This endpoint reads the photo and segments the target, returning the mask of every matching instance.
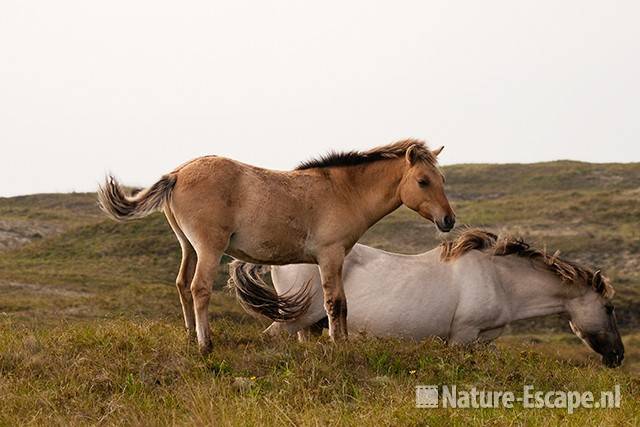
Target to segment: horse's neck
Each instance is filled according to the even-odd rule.
[[[403,157],[402,159],[391,159],[345,168],[344,173],[346,174],[345,181],[349,183],[349,195],[350,203],[361,211],[367,229],[368,228],[399,207],[402,203],[398,193],[398,189],[404,173],[405,161]]]
[[[502,286],[508,294],[507,302],[511,316],[510,321],[520,320],[549,315],[562,313],[566,311],[566,303],[569,297],[566,286],[559,278],[551,273],[540,268],[531,266],[530,260],[515,259],[514,267],[502,273]]]

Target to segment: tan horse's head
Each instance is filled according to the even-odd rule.
[[[405,155],[406,168],[398,190],[401,201],[405,205],[436,224],[439,230],[446,232],[450,231],[455,225],[455,214],[450,205],[444,190],[444,177],[438,168],[435,159],[442,151],[442,147],[430,152],[425,146],[415,145],[408,148]]]

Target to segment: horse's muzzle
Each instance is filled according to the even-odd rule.
[[[624,358],[624,354],[617,351],[613,351],[602,356],[602,361],[605,366],[609,368],[616,368],[621,365]]]
[[[439,230],[443,232],[448,232],[452,230],[455,225],[455,216],[453,215],[446,215],[442,220],[436,221],[436,224]]]

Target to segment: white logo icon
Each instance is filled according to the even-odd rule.
[[[439,399],[438,389],[438,385],[420,385],[416,387],[416,408],[437,408]]]

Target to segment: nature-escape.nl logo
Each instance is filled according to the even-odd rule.
[[[475,386],[468,389],[460,389],[455,385],[442,385],[439,389],[438,385],[417,385],[416,390],[416,408],[455,408],[468,409],[491,408],[512,408],[517,404],[526,409],[541,408],[555,408],[566,409],[569,414],[573,413],[576,408],[619,408],[621,403],[620,385],[615,385],[613,390],[603,391],[595,393],[591,391],[565,391],[559,390],[547,391],[537,390],[531,385],[524,385],[521,393],[517,394],[513,391],[477,389]]]

